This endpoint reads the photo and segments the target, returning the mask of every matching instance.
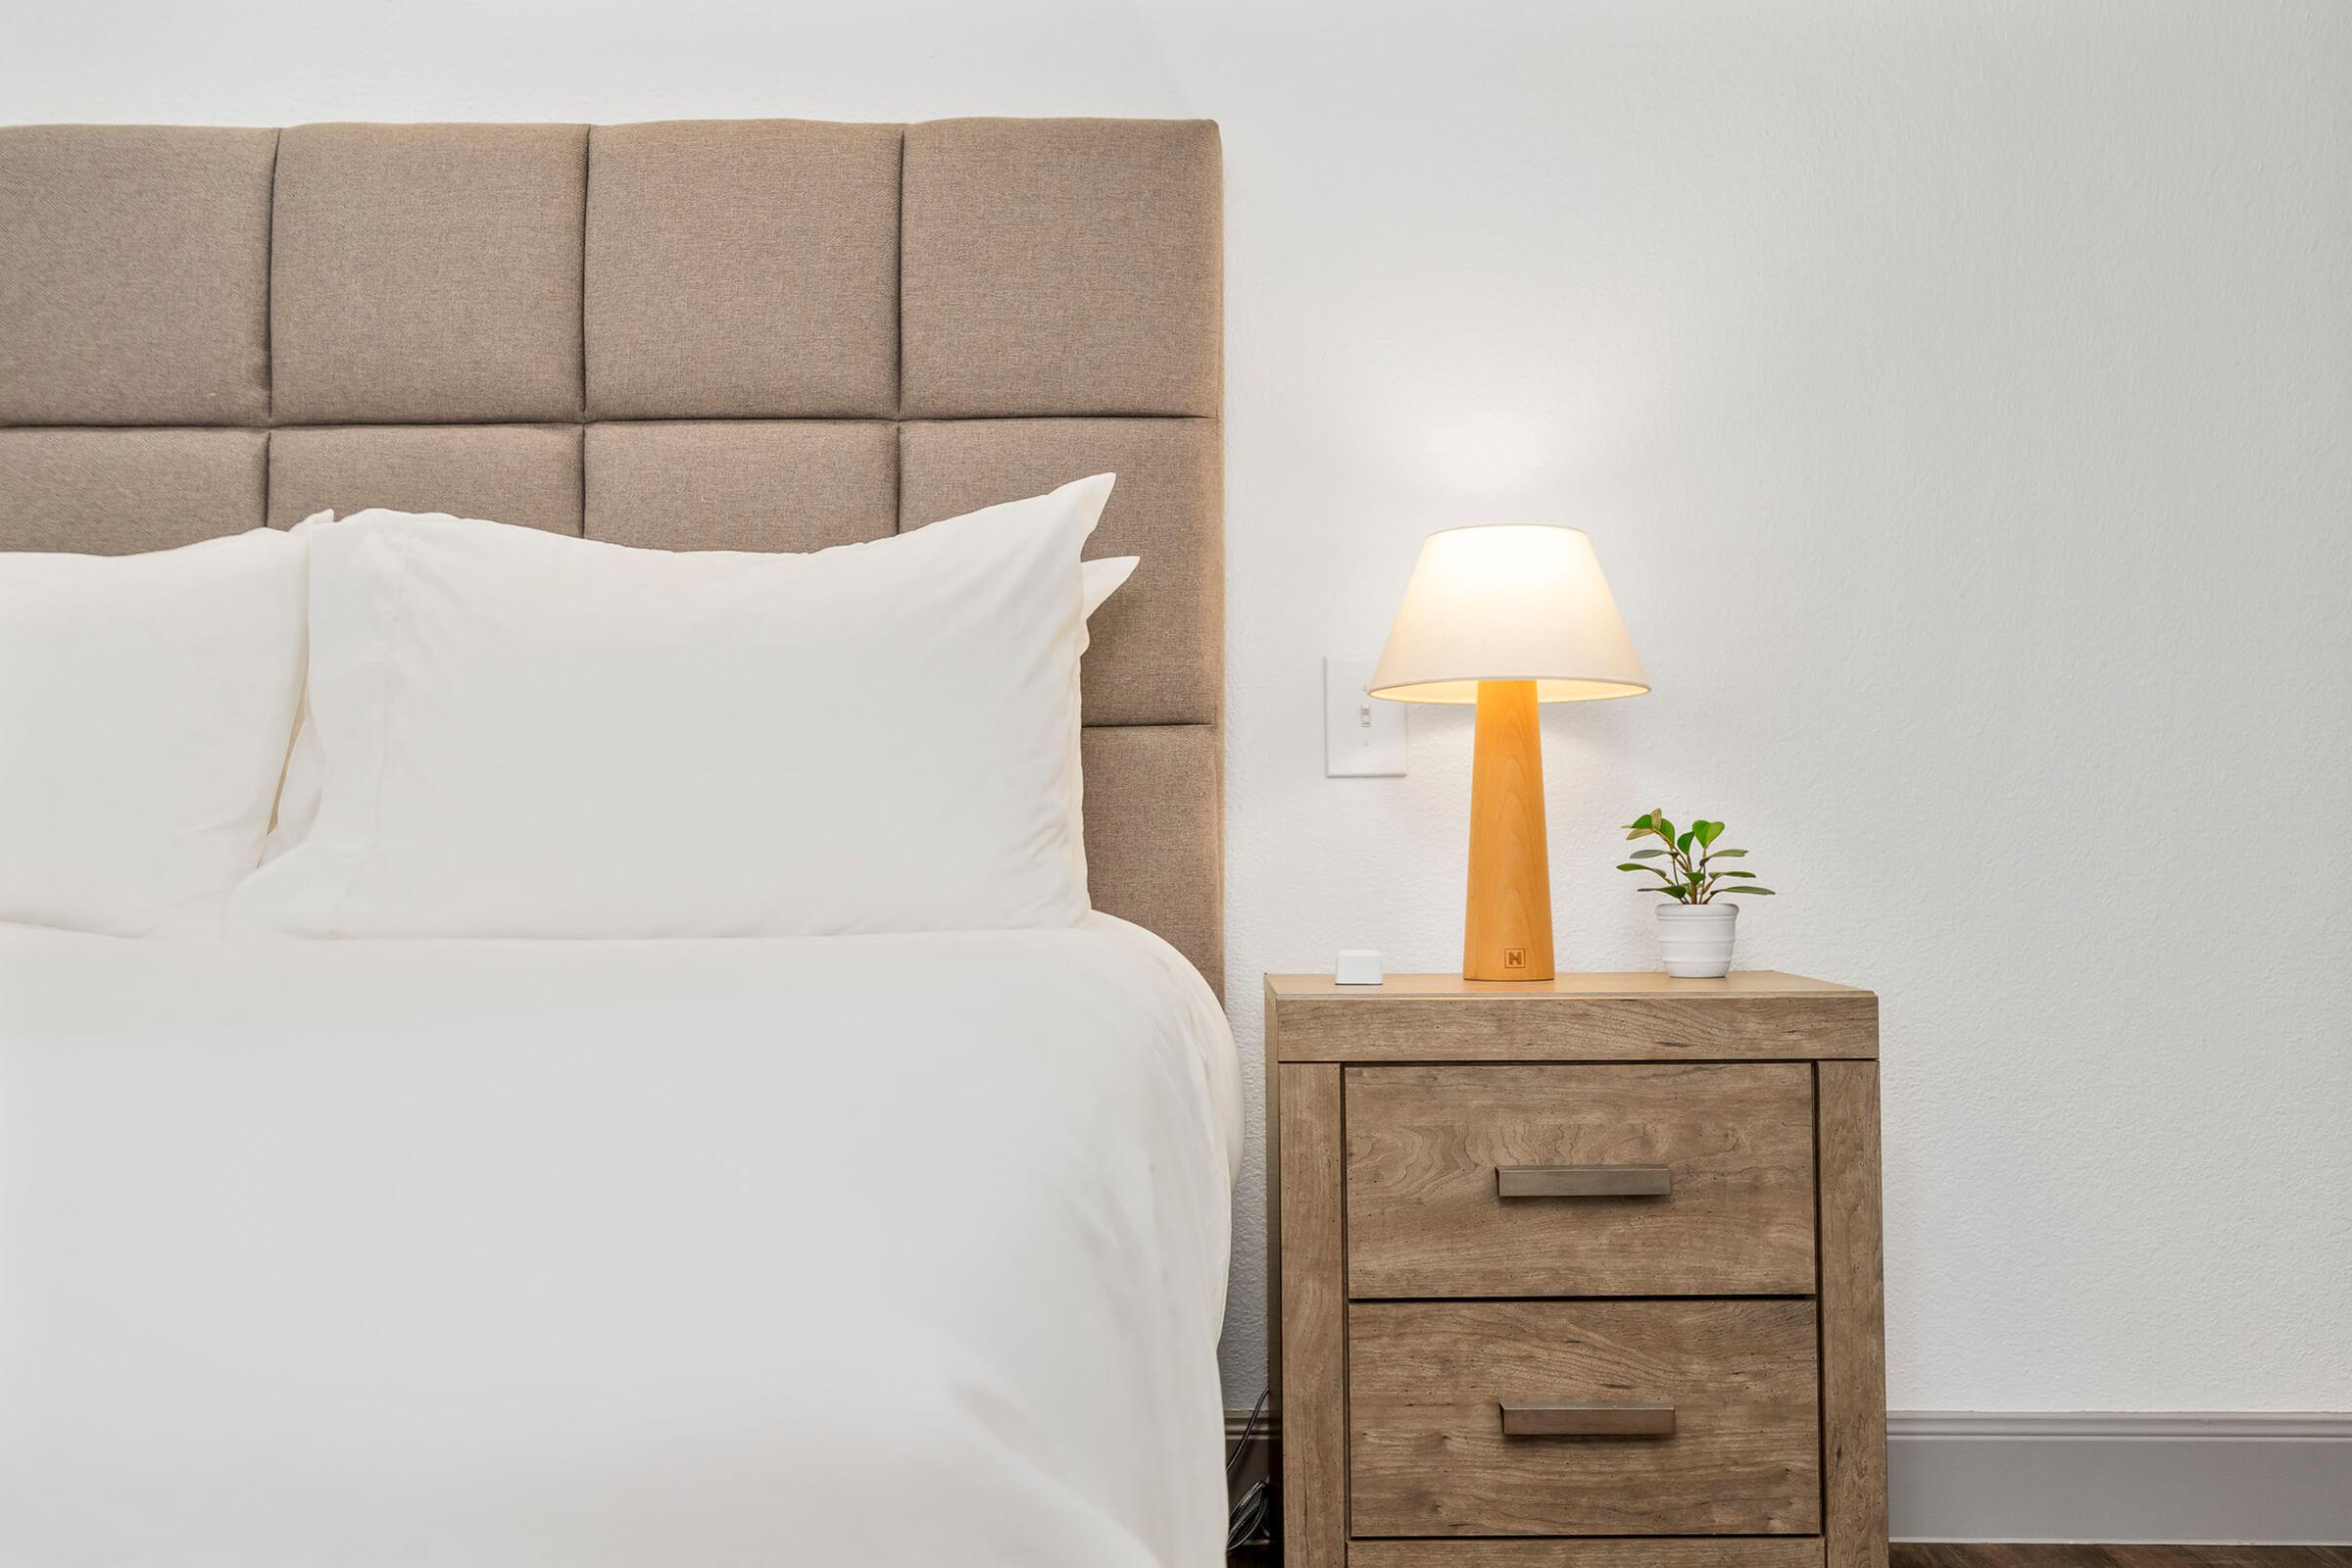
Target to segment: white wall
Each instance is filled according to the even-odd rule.
[[[1417,712],[1408,779],[1326,781],[1317,727],[1320,655],[1375,651],[1423,530],[1489,519],[1574,520],[1592,532],[1658,690],[1651,698],[1546,713],[1562,963],[1594,969],[1653,963],[1644,905],[1614,872],[1616,823],[1648,805],[1726,818],[1784,896],[1747,911],[1744,959],[1872,985],[1884,995],[1891,1399],[1899,1408],[2352,1409],[2352,933],[2334,839],[2352,803],[2352,8],[2326,3],[1355,4],[677,0],[232,0],[223,4],[3,1],[0,119],[265,123],[329,119],[924,118],[965,114],[1210,116],[1223,122],[1229,197],[1230,996],[1254,1081],[1260,969],[1321,966],[1342,944],[1379,945],[1396,968],[1456,962],[1467,714]],[[1230,1403],[1247,1403],[1261,1379],[1259,1170],[1252,1152],[1226,1360]]]

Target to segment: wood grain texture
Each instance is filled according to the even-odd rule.
[[[1736,974],[1724,980],[1682,980],[1626,996],[1487,986],[1449,992],[1363,987],[1367,995],[1284,995],[1281,1059],[1360,1062],[1575,1060],[1801,1060],[1874,1057],[1877,1050],[1877,998],[1866,992],[1781,991],[1726,985],[1748,977]]]
[[[1384,987],[1338,989],[1327,977],[1268,976],[1269,1120],[1292,1146],[1275,1160],[1277,1223],[1296,1226],[1302,1171],[1325,1210],[1306,1249],[1325,1298],[1310,1308],[1316,1330],[1281,1325],[1279,1386],[1323,1435],[1321,1449],[1286,1466],[1289,1561],[1377,1568],[1878,1568],[1886,1561],[1875,1057],[1878,1000],[1870,993],[1776,972],[1681,982],[1656,974],[1556,976],[1531,985],[1394,975]],[[1493,1282],[1446,1272],[1476,1252],[1465,1226],[1428,1215],[1430,1195],[1465,1185],[1493,1211],[1501,1166],[1667,1166],[1665,1197],[1509,1200],[1514,1207],[1668,1206],[1699,1188],[1693,1166],[1762,1141],[1754,1163],[1793,1172],[1796,1270],[1754,1298],[1620,1280],[1567,1287],[1618,1299],[1517,1299]],[[1631,1151],[1562,1146],[1581,1102],[1614,1074],[1692,1086],[1755,1077],[1700,1119],[1690,1158],[1642,1158],[1638,1118],[1622,1102],[1590,1115],[1590,1136],[1632,1139]],[[1667,1402],[1677,1407],[1674,1437],[1502,1437],[1501,1405]],[[1393,1205],[1401,1227],[1420,1227],[1429,1250],[1430,1296],[1391,1295],[1394,1281],[1343,1299],[1351,1253],[1377,1258],[1383,1220],[1370,1211]],[[1496,1249],[1495,1266],[1542,1269],[1562,1250],[1546,1238]],[[1302,1253],[1280,1232],[1282,1311],[1316,1295],[1293,1276]],[[1464,1117],[1440,1103],[1442,1086],[1458,1077],[1484,1109]],[[1657,1245],[1624,1240],[1599,1266],[1635,1268]],[[1348,1380],[1338,1393],[1299,1371],[1298,1354]],[[1301,1114],[1295,1101],[1303,1081],[1321,1108]],[[1757,1245],[1746,1233],[1696,1251]],[[1681,1314],[1731,1314],[1701,1330]],[[2169,1559],[2096,1568],[2177,1568]]]
[[[1280,1011],[1268,987],[1264,1001],[1262,1059],[1264,1064],[1263,1097],[1265,1154],[1266,1250],[1266,1285],[1267,1389],[1272,1392],[1268,1412],[1269,1430],[1278,1433],[1281,1419],[1282,1358],[1282,1201],[1281,1073],[1275,1062]]]
[[[1862,989],[1776,970],[1740,970],[1718,979],[1676,978],[1657,971],[1570,972],[1542,984],[1496,984],[1473,981],[1450,973],[1411,972],[1390,974],[1377,986],[1341,985],[1329,974],[1269,974],[1264,977],[1267,997],[1287,1002],[1354,1001],[1370,1004],[1398,1000],[1457,1000],[1485,998],[1535,1000],[1563,997],[1625,998],[1675,996],[1697,998],[1815,997],[1867,998],[1873,994]]]
[[[1348,1324],[1350,1527],[1366,1537],[1700,1534],[1813,1534],[1821,1524],[1815,1316],[1812,1301],[1770,1300],[1357,1303]],[[1669,1439],[1515,1439],[1500,1433],[1499,1405],[1575,1401],[1642,1401],[1674,1404],[1679,1430]]]
[[[1822,1544],[1811,1538],[1712,1538],[1704,1540],[1412,1541],[1363,1541],[1351,1547],[1350,1568],[1819,1568]],[[2352,1568],[2352,1546],[1953,1544],[1899,1543],[1891,1546],[1891,1568]],[[1232,1557],[1233,1568],[1275,1568],[1276,1556],[1261,1548],[1246,1548]]]
[[[1891,1568],[2352,1568],[2352,1547],[2277,1545],[2109,1545],[1905,1543],[1891,1546]]]
[[[1757,1295],[1807,1295],[1815,1285],[1812,1070],[1800,1063],[1731,1065],[1587,1065],[1351,1066],[1346,1069],[1349,1290],[1358,1298]],[[1672,1178],[1667,1197],[1506,1199],[1497,1192],[1499,1166],[1664,1165]]]
[[[1463,963],[1465,979],[1511,982],[1547,981],[1554,977],[1553,937],[1539,706],[1533,680],[1487,680],[1478,683],[1477,695]]]
[[[1827,1568],[1886,1568],[1887,1561],[1886,1456],[1878,1068],[1875,1062],[1830,1061],[1815,1067],[1820,1151],[1822,1387]]]
[[[1279,1283],[1282,1351],[1279,1388],[1283,1438],[1283,1527],[1288,1568],[1344,1568],[1347,1531],[1346,1316],[1341,1171],[1342,1110],[1340,1068],[1321,1065],[1287,1065],[1279,1067],[1277,1128],[1283,1259]]]
[[[1349,1568],[1822,1568],[1822,1544],[1813,1537],[1717,1538],[1702,1539],[1580,1539],[1497,1541],[1359,1541],[1350,1547]]]

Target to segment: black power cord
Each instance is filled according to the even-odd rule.
[[[1231,1552],[1245,1545],[1256,1544],[1264,1538],[1259,1534],[1266,1524],[1270,1500],[1270,1477],[1255,1482],[1236,1502],[1230,1517],[1227,1551]]]
[[[1254,1483],[1230,1505],[1227,1552],[1260,1540],[1270,1508],[1272,1476],[1268,1474]],[[1261,1394],[1227,1460],[1226,1473],[1229,1484],[1238,1473],[1257,1433],[1271,1396],[1270,1389]]]

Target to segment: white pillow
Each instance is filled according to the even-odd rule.
[[[761,936],[1068,925],[1087,911],[1078,757],[1078,656],[1083,629],[1079,549],[1111,490],[1109,475],[891,537],[802,556],[639,550],[437,514],[368,513],[308,533],[312,556],[309,711],[322,787],[311,831],[249,879],[232,902],[238,927],[305,936]]]
[[[1142,560],[1137,556],[1092,559],[1081,563],[1084,614],[1089,618],[1131,575]]]
[[[284,532],[263,528],[167,551],[122,557],[0,552],[0,920],[123,935],[219,933],[228,894],[258,861],[303,685],[306,546]]]
[[[306,837],[317,815],[323,786],[323,763],[316,729],[306,721],[306,712],[298,712],[295,732],[273,816],[261,858],[265,863],[287,852]],[[1090,559],[1081,563],[1083,615],[1091,619],[1092,614],[1132,576],[1142,558],[1136,556]],[[315,527],[334,520],[332,511],[314,514],[293,526],[291,532],[299,538]],[[1089,644],[1082,632],[1081,653]],[[397,515],[379,511],[378,515]]]

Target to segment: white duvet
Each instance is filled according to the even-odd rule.
[[[1216,1364],[1239,1113],[1231,1036],[1200,979],[1158,939],[1100,914],[1073,930],[760,942],[145,944],[0,926],[0,1563],[47,1568],[724,1568],[741,1563],[1205,1568],[1221,1560],[1224,1502]]]

